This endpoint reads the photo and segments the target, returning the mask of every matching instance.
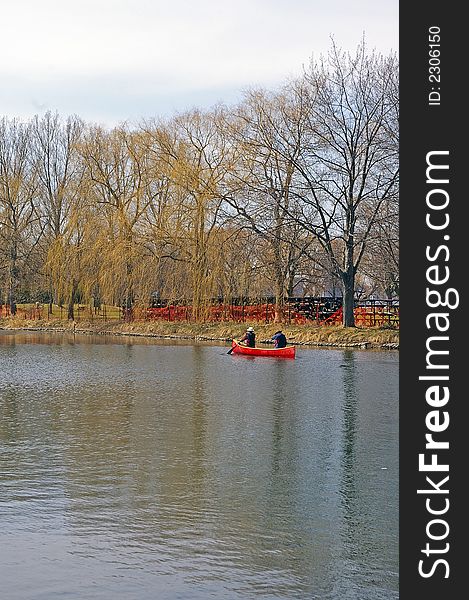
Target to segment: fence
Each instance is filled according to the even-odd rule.
[[[208,322],[273,323],[276,315],[276,306],[274,302],[267,301],[256,303],[235,303],[231,304],[218,302],[198,309],[197,318],[191,305],[162,302],[152,307],[127,309],[102,304],[99,309],[84,305],[74,305],[74,320],[99,321],[119,320],[130,321],[163,321],[174,322],[191,321]],[[321,326],[338,325],[342,323],[342,307],[340,299],[307,297],[309,298],[289,298],[285,303],[282,321],[294,325],[302,325],[309,324]],[[399,306],[396,301],[386,300],[368,300],[357,303],[354,309],[355,324],[360,327],[387,326],[399,329]],[[68,315],[68,308],[54,305],[52,313],[49,306],[36,303],[36,305],[23,305],[18,307],[16,317],[30,320],[56,318],[66,319]],[[9,305],[0,305],[0,317],[9,316]]]
[[[399,306],[388,307],[372,305],[374,306],[358,306],[354,308],[354,313],[355,325],[359,327],[380,327],[387,326],[395,328],[399,328]],[[341,306],[340,308],[323,321],[319,322],[319,325],[329,326],[341,324],[343,317],[343,310]]]
[[[291,298],[286,301],[283,313],[283,321],[295,325],[313,324],[324,326],[341,324],[343,315],[341,301],[337,299],[309,298]],[[218,304],[207,307],[203,312],[199,320],[210,322],[221,322],[225,321],[269,323],[275,320],[276,304],[267,302],[260,304]],[[360,327],[366,327],[387,326],[399,329],[399,306],[396,301],[386,300],[368,300],[357,304],[354,309],[355,324]],[[136,314],[135,318],[155,320],[174,321],[191,321],[193,317],[192,307],[187,305],[181,306],[173,304],[168,304],[161,306],[145,309],[144,313]]]
[[[63,320],[68,318],[68,307],[53,305],[51,310],[50,305],[37,303],[30,305],[18,305],[15,317],[19,319],[29,320],[54,319],[59,319]],[[118,307],[106,305],[102,305],[99,310],[86,305],[74,305],[74,318],[76,321],[85,320],[89,321],[100,320],[106,321],[114,319],[118,320],[123,318],[122,310]],[[10,306],[5,304],[0,304],[0,318],[12,316],[10,312]]]

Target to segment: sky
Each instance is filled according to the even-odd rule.
[[[333,37],[336,44],[343,49],[353,51],[364,35],[368,47],[384,54],[398,50],[398,0],[179,0],[0,0],[2,31],[0,38],[0,116],[24,119],[50,111],[66,116],[75,114],[88,121],[111,127],[125,121],[137,122],[143,118],[171,116],[178,111],[210,107],[220,102],[232,105],[241,99],[243,90],[258,86],[274,89],[288,79],[298,76],[311,60],[327,53]]]

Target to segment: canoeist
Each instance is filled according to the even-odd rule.
[[[238,341],[241,343],[245,343],[245,345],[251,347],[255,347],[255,333],[253,327],[248,327],[244,336]]]
[[[287,346],[287,341],[286,337],[283,332],[279,330],[272,336],[272,340],[274,340],[274,347],[277,348],[283,348]]]

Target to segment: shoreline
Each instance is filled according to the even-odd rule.
[[[155,322],[92,321],[32,320],[5,318],[0,320],[0,331],[30,331],[56,333],[70,333],[92,335],[124,336],[163,339],[228,342],[243,335],[247,324],[231,322],[208,323],[168,322],[159,321]],[[370,349],[399,350],[399,330],[385,328],[344,328],[340,326],[300,326],[281,324],[255,324],[258,344],[272,344],[271,337],[281,327],[290,345],[318,347],[332,347]]]

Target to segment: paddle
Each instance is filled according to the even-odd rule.
[[[227,353],[228,355],[232,353],[234,349],[234,347],[233,345]]]

